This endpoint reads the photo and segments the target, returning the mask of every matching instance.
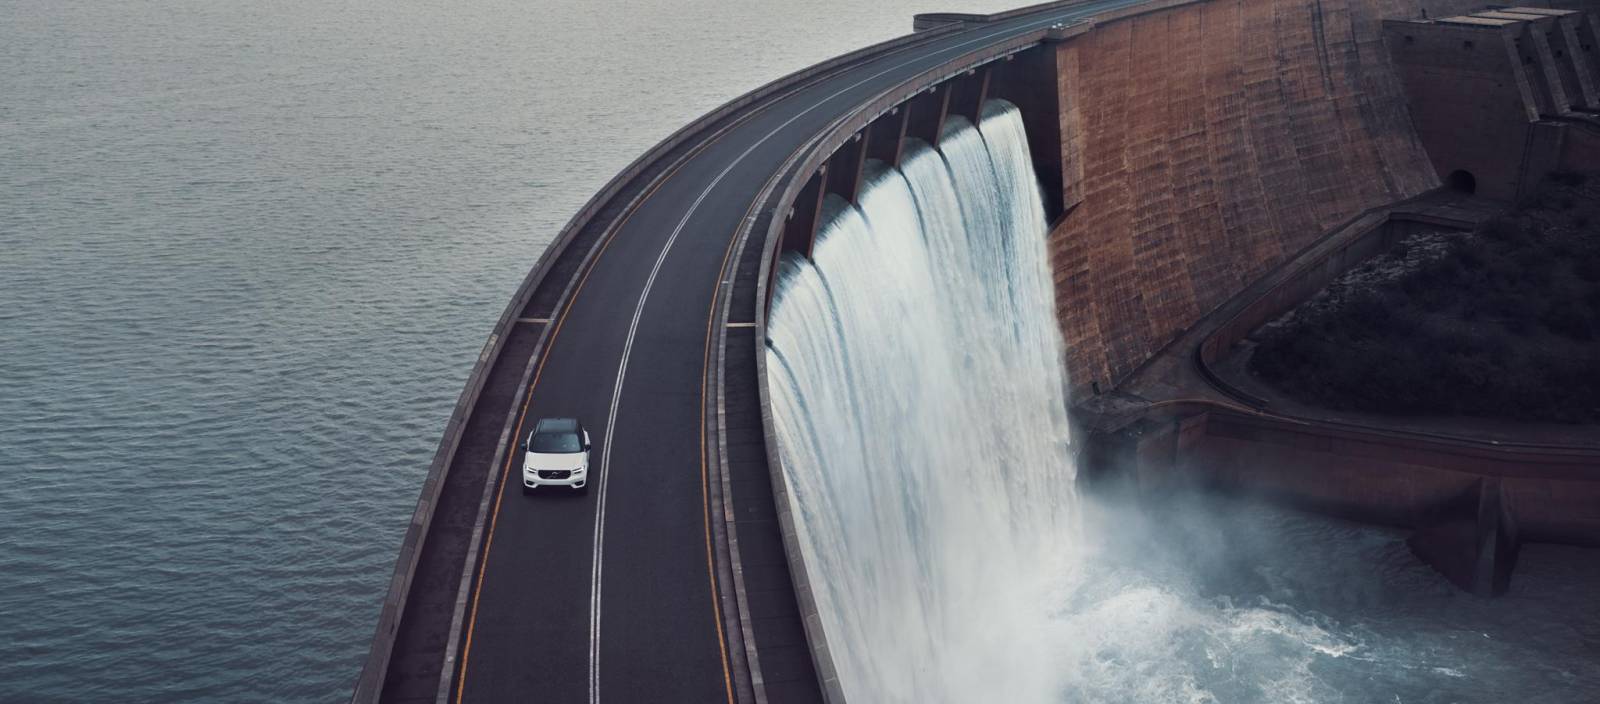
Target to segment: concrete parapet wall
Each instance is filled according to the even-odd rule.
[[[984,24],[1009,19],[1043,11],[1065,7],[1084,2],[1084,0],[1050,0],[1050,1],[1026,5],[1000,12],[985,14],[980,13],[946,12],[921,13],[913,16],[913,29],[919,32],[951,25]]]

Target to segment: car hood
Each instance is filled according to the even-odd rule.
[[[572,453],[550,454],[529,452],[525,454],[524,468],[528,470],[574,470],[583,467],[586,463],[586,453]]]

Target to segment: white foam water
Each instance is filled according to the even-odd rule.
[[[1046,222],[1019,115],[1014,107],[993,101],[978,129],[961,119],[952,120],[937,152],[922,144],[910,150],[900,170],[874,167],[858,208],[833,198],[811,262],[792,254],[782,262],[770,330],[771,388],[787,475],[794,491],[799,527],[836,661],[852,701],[1013,701],[1050,684],[1045,650],[1016,647],[1047,620],[1049,582],[1067,566],[1076,543],[1074,476],[1061,358],[1044,237]]]

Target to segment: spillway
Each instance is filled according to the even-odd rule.
[[[1045,619],[1047,581],[1023,578],[1059,574],[1047,566],[1068,560],[1076,543],[1074,471],[1061,356],[1045,242],[1047,225],[1020,118],[1014,106],[996,101],[988,103],[979,130],[959,117],[951,122],[937,151],[923,144],[912,148],[897,171],[875,163],[858,208],[833,198],[811,262],[791,253],[781,262],[769,333],[769,367],[778,438],[798,506],[798,528],[811,570],[827,576],[816,592],[843,682],[852,701],[1014,701],[995,689],[995,672],[1045,672],[1016,659],[1047,656],[1044,652],[1018,653],[1009,644]],[[1039,684],[1012,680],[1001,684],[1030,692]]]
[[[1494,602],[1467,598],[1410,555],[1400,531],[1342,523],[1247,502],[1186,496],[1144,497],[1134,504],[1078,495],[1043,211],[1019,115],[1008,103],[991,102],[977,128],[956,119],[935,148],[915,146],[897,170],[875,163],[857,205],[831,196],[812,260],[786,254],[777,277],[766,352],[775,426],[801,548],[844,694],[851,703],[1092,702],[1579,701],[1600,688],[1600,670],[1588,655],[1600,637],[1592,590],[1600,568],[1552,546],[1525,546],[1512,594]]]

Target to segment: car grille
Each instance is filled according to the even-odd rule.
[[[568,470],[541,470],[537,472],[540,479],[565,479],[569,477],[571,472]]]

